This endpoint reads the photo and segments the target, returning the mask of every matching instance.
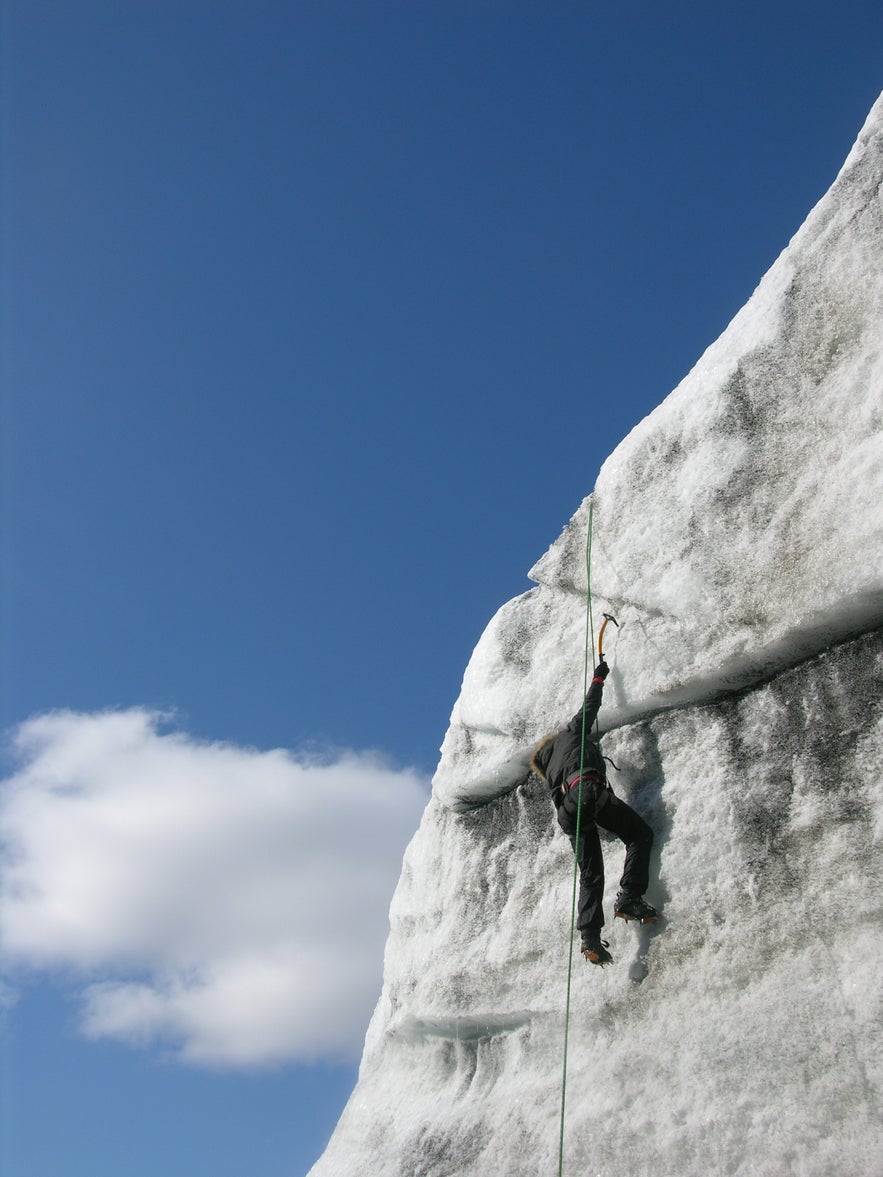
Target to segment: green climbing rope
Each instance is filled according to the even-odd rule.
[[[563,1176],[563,1162],[569,1033],[573,962],[573,950],[575,934],[579,863],[578,859],[584,760],[586,736],[586,711],[585,700],[588,693],[588,678],[594,644],[591,589],[591,556],[593,521],[593,498],[590,498],[586,546],[587,599],[585,635],[583,703],[581,742],[580,775],[578,786],[576,827],[574,838],[574,858],[571,909],[571,921],[568,960],[560,1115],[558,1177]]]

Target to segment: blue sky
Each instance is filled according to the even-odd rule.
[[[36,906],[11,907],[0,1163],[14,1177],[300,1176],[318,1156],[354,1082],[362,1022],[376,994],[384,912],[470,652],[496,607],[528,587],[526,574],[588,492],[606,455],[676,384],[725,326],[834,178],[883,82],[880,3],[603,4],[591,2],[127,2],[7,0],[2,9],[2,320],[2,683],[7,835]],[[252,1015],[279,995],[237,981],[279,971],[282,999],[296,973],[284,937],[317,963],[314,978],[268,1026]],[[340,980],[338,1006],[309,1003]],[[118,840],[95,818],[111,809]]]

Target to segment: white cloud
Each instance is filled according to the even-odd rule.
[[[52,713],[20,725],[13,740],[21,768],[4,782],[0,808],[0,834],[4,843],[2,929],[6,963],[74,974],[83,991],[83,1031],[140,1045],[162,1044],[193,1064],[252,1067],[290,1060],[357,1056],[380,984],[388,910],[404,850],[428,798],[426,782],[412,770],[394,770],[375,754],[340,753],[332,763],[309,761],[280,750],[267,752],[197,741],[178,731],[165,731],[160,714],[137,709],[101,714]]]

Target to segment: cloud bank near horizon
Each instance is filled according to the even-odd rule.
[[[428,781],[414,770],[393,768],[376,753],[342,751],[323,763],[282,750],[264,751],[196,740],[182,731],[166,730],[165,717],[146,708],[94,714],[61,712],[38,716],[18,726],[11,739],[18,766],[0,793],[0,837],[3,841],[1,939],[13,982],[18,967],[72,978],[80,992],[83,1033],[143,1047],[162,1047],[189,1064],[219,1067],[258,1067],[296,1061],[357,1058],[380,986],[389,907],[404,852],[428,800]]]

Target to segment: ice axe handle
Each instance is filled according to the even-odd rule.
[[[619,628],[619,623],[613,615],[606,612],[602,615],[604,619],[601,626],[598,637],[598,652],[599,660],[603,660],[603,636],[608,623],[612,621],[617,628]]]

